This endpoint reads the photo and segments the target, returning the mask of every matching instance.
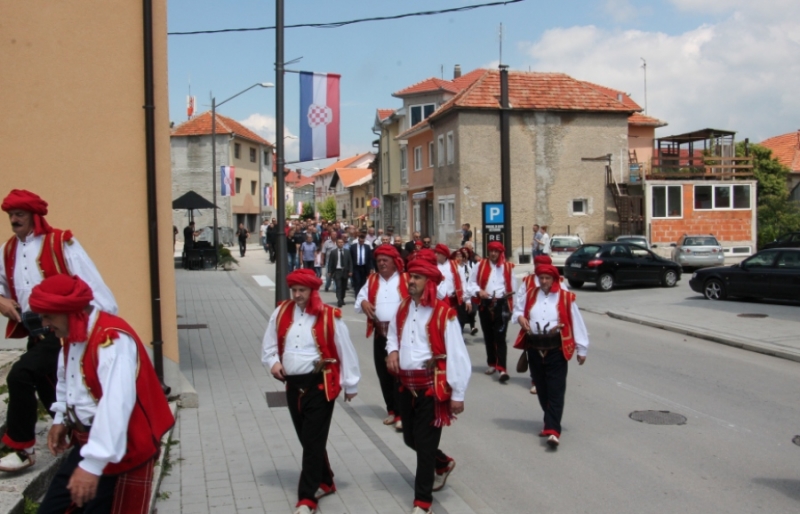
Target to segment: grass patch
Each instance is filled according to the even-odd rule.
[[[29,498],[25,497],[24,500],[23,514],[35,514],[38,512],[40,504]]]
[[[157,495],[157,501],[161,501],[166,500],[170,498],[171,494],[169,491],[160,491]]]
[[[164,458],[162,464],[162,470],[163,476],[169,476],[171,472],[173,465],[171,458],[170,453],[172,447],[179,444],[179,440],[172,439],[171,435],[170,437],[164,446]]]
[[[8,386],[7,384],[3,384],[1,385],[0,386],[0,394],[4,394],[8,393]]]

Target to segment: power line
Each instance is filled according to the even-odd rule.
[[[344,21],[325,23],[309,23],[290,25],[286,25],[285,28],[337,28],[353,24],[368,22],[393,20],[411,17],[429,16],[449,13],[467,11],[480,8],[497,6],[522,2],[523,0],[506,0],[494,2],[479,4],[439,10],[425,11],[386,16],[357,19]],[[276,26],[267,26],[263,27],[257,27],[226,29],[168,32],[168,35],[173,35],[177,36],[184,35],[214,34],[236,32],[246,32],[270,30],[274,30]]]

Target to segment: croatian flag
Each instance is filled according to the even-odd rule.
[[[270,186],[265,186],[264,189],[264,206],[272,206],[273,204],[273,188]]]
[[[221,186],[221,196],[235,196],[235,166],[223,166],[220,168]]]
[[[300,162],[340,156],[339,134],[340,120],[339,89],[340,75],[308,72],[300,72]]]
[[[297,205],[297,213],[298,215],[302,215],[303,213],[303,203],[301,200]]]

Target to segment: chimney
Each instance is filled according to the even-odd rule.
[[[453,78],[454,80],[460,78],[462,74],[461,72],[461,68],[460,64],[456,64],[454,67],[454,71]]]
[[[623,95],[622,93],[618,93],[617,95],[617,99],[619,102],[623,102]]]

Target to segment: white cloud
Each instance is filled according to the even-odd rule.
[[[736,0],[728,1],[672,0],[676,7],[687,11],[717,12],[727,5],[727,16],[712,24],[700,24],[695,28],[680,34],[631,30],[604,30],[591,25],[548,30],[538,41],[519,43],[532,61],[520,67],[544,71],[561,71],[579,79],[591,81],[631,93],[636,101],[644,106],[642,56],[647,60],[647,92],[648,114],[667,121],[669,126],[658,131],[660,136],[708,127],[735,130],[740,140],[748,136],[754,143],[770,136],[795,130],[800,126],[800,66],[800,2],[777,0],[783,7],[775,10],[775,2],[754,3]]]
[[[271,143],[275,144],[276,138],[276,122],[275,117],[258,113],[253,113],[248,118],[239,121],[245,126],[264,138]],[[299,151],[299,140],[295,134],[291,133],[287,127],[284,127],[284,149],[286,156],[285,161],[294,161],[298,159]]]

